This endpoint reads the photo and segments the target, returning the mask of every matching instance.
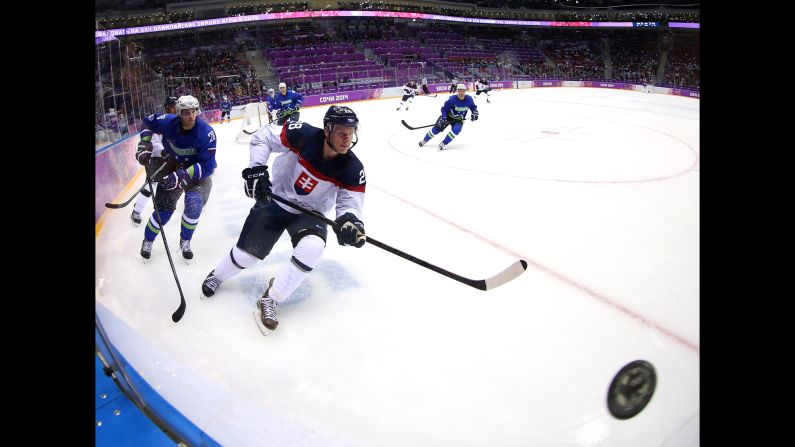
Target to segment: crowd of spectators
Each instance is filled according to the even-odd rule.
[[[527,3],[521,0],[472,0],[457,2],[405,4],[400,2],[378,1],[330,1],[321,9],[330,10],[370,10],[429,13],[456,16],[516,20],[583,21],[649,21],[664,22],[675,21],[698,22],[700,18],[699,1],[678,2],[667,0],[665,4],[649,3],[617,5],[612,1],[608,8],[603,2],[582,0],[575,6],[564,0]],[[196,19],[195,9],[186,8],[168,12],[164,4],[156,7],[161,2],[129,2],[127,6],[120,4],[112,8],[104,8],[95,13],[98,29],[108,29],[190,21]],[[312,6],[306,1],[252,4],[242,2],[238,4],[231,3],[219,13],[201,12],[201,19],[271,13],[312,10]],[[149,10],[135,9],[148,4]],[[460,3],[460,7],[450,6],[450,3]]]
[[[147,61],[153,70],[163,76],[170,95],[194,94],[207,106],[216,105],[224,94],[237,104],[247,102],[249,98],[261,95],[274,84],[266,87],[242,52],[254,49],[299,47],[309,49],[335,42],[358,44],[373,41],[404,39],[416,42],[411,48],[438,49],[433,60],[426,60],[421,52],[411,53],[407,62],[417,62],[422,68],[416,72],[417,77],[427,77],[441,82],[454,75],[468,76],[476,73],[497,78],[588,80],[607,80],[664,85],[687,88],[699,88],[698,32],[686,31],[690,37],[679,42],[672,42],[671,34],[648,30],[518,29],[506,31],[502,39],[540,49],[547,61],[517,60],[512,52],[489,45],[498,45],[494,35],[474,25],[429,22],[424,27],[380,19],[369,19],[340,20],[329,27],[310,21],[263,25],[215,32],[214,37],[206,40],[214,45],[191,49],[180,55],[174,55],[173,38],[143,39],[134,43],[149,54]],[[332,91],[352,81],[350,72],[341,68],[338,79],[312,83],[294,79],[290,87],[308,93]],[[385,69],[381,81],[402,85],[405,75],[398,76],[394,64],[371,53],[367,58],[380,63]],[[422,37],[424,32],[429,36],[443,32],[459,38],[454,45],[447,47],[436,37]],[[663,79],[657,79],[662,50],[669,50]],[[180,37],[186,42],[196,42],[198,30]],[[319,56],[325,55],[324,49],[318,48]],[[316,68],[296,66],[296,70]],[[225,38],[227,48],[219,46]],[[229,43],[233,35],[238,42]]]
[[[670,47],[670,35],[652,30],[640,30],[516,29],[513,41],[541,48],[547,58],[547,63],[517,61],[507,52],[495,49],[492,55],[470,55],[454,49],[439,50],[439,59],[445,62],[423,60],[421,53],[409,54],[407,62],[423,62],[421,76],[427,73],[433,78],[448,77],[453,73],[470,73],[499,74],[504,78],[514,75],[524,78],[534,77],[573,80],[608,80],[628,82],[664,84],[679,87],[698,87],[698,52],[670,51],[664,79],[657,79],[661,50]],[[320,29],[318,24],[310,21],[259,28],[249,32],[251,43],[244,49],[298,47],[309,49],[334,42],[362,43],[372,41],[396,39],[413,39],[416,43],[415,48],[434,48],[433,40],[420,38],[417,27],[381,19],[360,19],[355,22],[342,20],[336,26]],[[218,75],[234,75],[239,88],[223,87],[224,83],[210,82],[213,88],[203,88],[211,101],[218,99],[220,93],[235,97],[257,94],[261,86],[250,87],[248,79],[257,77],[254,73],[233,71],[239,67],[248,68],[248,62],[238,56],[234,57],[229,53],[219,53],[212,59],[209,53],[202,52],[191,60],[172,59],[167,67],[160,63],[152,66],[166,76],[179,77]],[[461,49],[488,51],[491,40],[478,38],[478,32],[469,32],[476,25],[431,23],[421,30],[452,32],[463,39]],[[342,71],[336,80],[311,83],[294,80],[294,88],[306,91],[335,89],[341,84],[350,82],[350,75]],[[384,80],[401,86],[405,80],[396,76],[383,75]],[[395,67],[376,56],[370,56],[388,70]],[[296,70],[316,68],[296,66]],[[194,85],[186,81],[185,89]],[[215,86],[222,85],[220,92]]]

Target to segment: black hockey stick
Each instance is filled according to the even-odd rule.
[[[426,97],[433,98],[437,97],[438,94],[431,95],[427,94],[423,95],[415,95],[421,97]]]
[[[406,120],[401,120],[401,123],[407,128],[411,130],[415,130],[430,127],[432,127],[436,125],[436,123],[428,125],[416,127],[413,127],[409,125],[404,121]],[[457,121],[458,121],[462,122],[466,120],[452,120],[448,122],[451,123]]]
[[[436,125],[436,123],[428,125],[416,127],[413,127],[406,123],[405,120],[401,120],[401,122],[404,126],[410,130],[422,129],[423,128],[432,127]]]
[[[144,183],[129,199],[122,203],[105,203],[105,207],[113,209],[119,209],[125,207],[134,200],[137,196],[147,185],[150,178],[155,178],[165,168],[168,163],[164,163],[161,167],[153,173],[151,177],[147,176]]]
[[[153,192],[153,200],[152,200],[155,210],[155,218],[160,228],[161,237],[164,243],[168,259],[180,294],[181,302],[177,310],[172,315],[172,321],[176,323],[183,317],[186,309],[186,303],[179,279],[178,278],[175,268],[168,245],[166,236],[164,230],[164,226],[160,218],[160,213],[157,204],[157,198],[151,184],[151,178],[147,178],[148,183]]]
[[[243,132],[249,135],[252,135],[257,132],[256,130],[251,132],[247,131],[244,129],[243,128]]]
[[[463,277],[429,263],[374,239],[370,236],[366,236],[366,242],[410,261],[455,280],[480,290],[490,290],[508,282],[514,279],[523,273],[527,267],[527,262],[523,260],[517,261],[499,273],[489,278],[481,280],[475,280]],[[305,214],[315,217],[320,220],[338,230],[340,226],[320,213],[306,209],[283,198],[275,194],[271,193],[269,195],[275,200],[291,207]]]

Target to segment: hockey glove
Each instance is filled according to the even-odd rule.
[[[152,177],[166,162],[165,158],[159,157],[151,157],[147,165],[145,165],[147,177],[152,178],[152,181],[158,181],[158,179]]]
[[[478,112],[474,111],[472,112],[471,121],[475,121],[477,120],[479,116]]]
[[[242,176],[244,180],[244,191],[247,196],[258,201],[262,200],[266,203],[270,202],[271,198],[269,194],[271,190],[271,184],[269,177],[267,166],[256,166],[251,168],[247,168],[242,171]]]
[[[164,190],[169,190],[182,189],[186,187],[190,178],[189,174],[185,170],[181,168],[177,168],[174,172],[165,176],[161,181],[162,186]]]
[[[141,165],[147,165],[152,155],[153,146],[150,140],[141,140],[138,144],[136,152],[136,158]]]
[[[366,238],[363,223],[351,213],[346,213],[335,220],[335,222],[341,227],[333,227],[337,237],[339,245],[351,245],[358,248],[362,247],[365,243]]]

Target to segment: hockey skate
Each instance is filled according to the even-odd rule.
[[[271,278],[268,287],[261,298],[257,301],[255,309],[253,313],[256,322],[263,335],[267,335],[269,331],[275,330],[278,325],[278,322],[275,311],[277,304],[269,295],[269,291],[273,284],[275,278]]]
[[[150,258],[152,250],[153,242],[154,241],[149,241],[145,239],[144,239],[141,247],[140,254],[143,258],[147,260]]]
[[[419,147],[425,146],[423,145],[427,142],[425,140],[421,140],[418,144]]]
[[[190,246],[190,240],[186,240],[180,239],[180,250],[184,259],[187,260],[191,260],[193,257],[193,253]]]
[[[442,143],[440,143],[438,147],[438,150],[441,151],[445,149],[446,148],[446,144]]]
[[[140,225],[142,220],[141,218],[141,214],[135,210],[133,210],[131,216],[131,220],[135,226],[139,226]]]
[[[214,270],[212,270],[205,279],[202,285],[202,292],[205,297],[212,297],[219,287],[222,281],[217,278],[214,274]]]

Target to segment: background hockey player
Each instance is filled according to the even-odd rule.
[[[458,84],[457,89],[457,94],[450,96],[441,109],[441,114],[436,123],[419,143],[420,147],[424,146],[433,137],[444,130],[448,125],[451,126],[451,130],[437,148],[442,151],[461,131],[468,111],[472,111],[471,121],[478,120],[479,113],[472,97],[466,94],[466,86],[463,84]]]
[[[278,118],[277,122],[279,125],[283,125],[285,121],[298,121],[300,117],[300,107],[303,100],[303,95],[291,90],[288,91],[286,84],[282,82],[279,85],[279,90],[276,94],[274,100],[275,110],[278,110]]]
[[[403,87],[403,95],[400,103],[396,110],[400,110],[406,102],[406,110],[409,110],[409,106],[413,100],[415,96],[419,93],[416,82],[410,79]]]
[[[449,93],[451,94],[455,94],[457,89],[458,84],[458,79],[454,77],[451,81],[451,83]]]
[[[161,156],[161,152],[163,147],[161,134],[151,134],[150,141],[152,146],[151,157],[145,165],[145,175],[149,178],[153,174],[161,167],[165,160]],[[141,213],[148,202],[152,194],[150,189],[149,182],[145,183],[133,206],[131,217],[133,224],[137,226],[141,224]],[[169,96],[164,99],[164,113],[172,114],[176,114],[176,109],[177,97]],[[157,179],[152,179],[153,188],[157,186]]]
[[[268,117],[269,123],[272,123],[276,117],[276,112],[277,114],[276,108],[277,106],[275,100],[275,92],[273,88],[267,90],[266,102],[268,109]]]
[[[220,122],[222,125],[225,115],[228,123],[231,123],[231,119],[230,116],[232,108],[232,103],[228,99],[226,95],[223,95],[221,103],[220,102],[221,116]]]
[[[216,136],[212,127],[199,117],[200,111],[199,101],[195,97],[188,95],[179,97],[176,104],[177,115],[166,114],[162,115],[154,114],[143,119],[144,129],[141,133],[141,142],[136,155],[140,164],[147,164],[152,155],[153,147],[150,140],[152,134],[161,134],[163,146],[162,154],[174,165],[172,170],[161,178],[157,186],[154,200],[160,213],[160,224],[154,210],[146,226],[140,254],[145,260],[150,258],[154,240],[160,232],[161,226],[169,221],[183,192],[185,195],[180,237],[180,249],[183,257],[188,260],[193,258],[190,242],[199,220],[203,208],[207,202],[212,186],[211,176],[216,168]]]
[[[427,78],[423,77],[421,80],[421,86],[423,91],[425,95],[429,95],[430,93],[429,89],[428,84]]]
[[[266,257],[284,232],[288,231],[293,247],[291,260],[283,264],[269,283],[255,310],[255,318],[263,333],[276,328],[278,324],[275,312],[277,304],[285,301],[319,263],[326,244],[327,228],[325,223],[271,199],[269,195],[271,188],[267,164],[269,156],[273,153],[281,153],[273,163],[273,192],[303,207],[325,214],[335,205],[336,221],[342,228],[337,234],[338,244],[361,247],[365,244],[364,228],[361,218],[366,183],[363,165],[350,149],[358,142],[357,131],[359,120],[349,107],[331,106],[324,116],[322,129],[300,122],[288,122],[282,127],[265,125],[251,137],[249,166],[242,172],[246,195],[256,200],[247,217],[237,242],[205,279],[202,286],[203,294],[208,297],[214,295],[221,283]]]
[[[491,89],[488,81],[484,78],[479,78],[475,83],[476,92],[476,96],[478,96],[482,93],[486,93],[487,103],[491,102],[490,101],[490,93],[489,93]]]

